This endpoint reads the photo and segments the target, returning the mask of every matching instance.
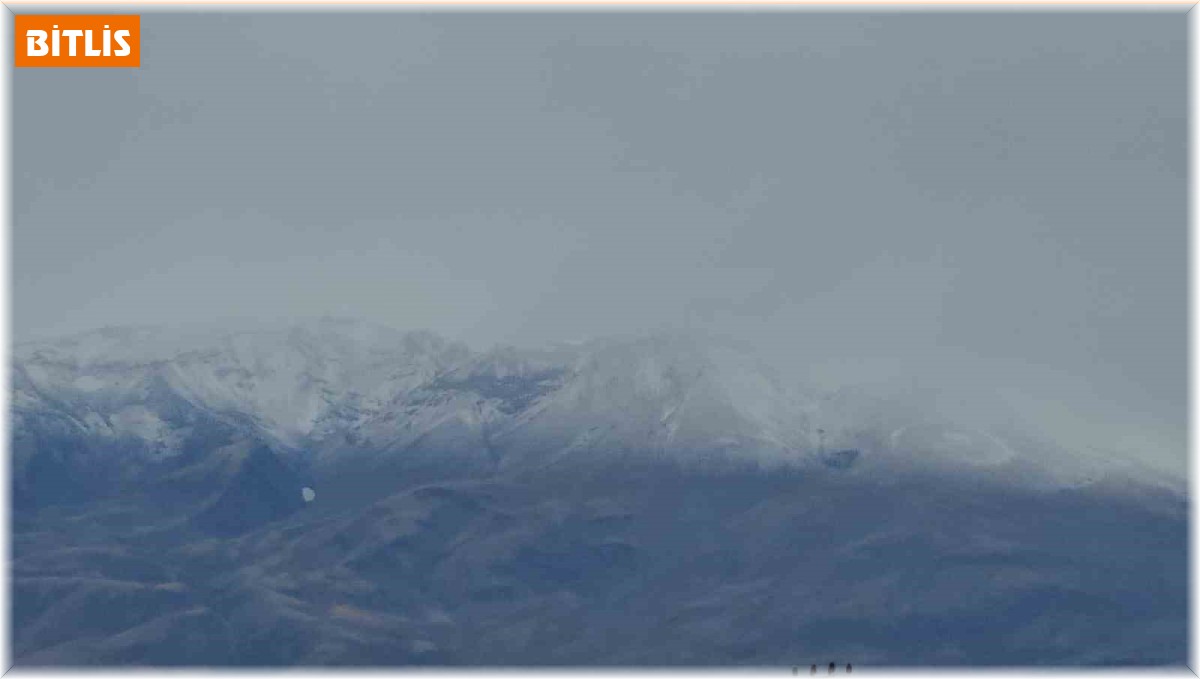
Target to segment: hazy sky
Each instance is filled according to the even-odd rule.
[[[684,327],[741,337],[779,364],[831,383],[916,374],[990,395],[1014,393],[1029,411],[1177,468],[1186,460],[1187,242],[1186,201],[1186,22],[1184,13],[880,13],[774,12],[751,13],[236,14],[144,14],[141,69],[16,69],[14,76],[13,336],[19,340],[106,325],[334,314],[441,332],[480,348]]]

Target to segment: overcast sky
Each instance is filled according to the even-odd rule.
[[[481,348],[683,327],[741,338],[783,367],[831,383],[916,376],[992,396],[1017,393],[1020,408],[1180,470],[1186,458],[1186,22],[1184,13],[1043,13],[648,13],[144,14],[141,69],[16,69],[14,76],[13,332],[17,341],[106,325],[334,314],[434,330]]]

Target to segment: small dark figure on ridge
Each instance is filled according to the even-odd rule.
[[[828,674],[831,675],[835,673],[836,667],[835,663],[834,662],[830,662],[828,668]]]

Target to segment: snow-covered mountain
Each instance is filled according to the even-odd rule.
[[[34,493],[28,473],[53,463],[131,477],[242,437],[263,442],[296,464],[317,469],[366,458],[375,463],[461,463],[496,469],[525,469],[613,459],[655,459],[687,464],[741,463],[765,467],[818,465],[862,473],[894,474],[916,471],[971,472],[1032,485],[1066,486],[1091,483],[1115,472],[1159,485],[1173,482],[1132,465],[1067,451],[1023,432],[980,431],[955,425],[901,403],[850,391],[825,393],[786,382],[744,350],[726,342],[672,334],[610,339],[531,350],[502,347],[481,354],[427,332],[402,332],[362,322],[324,319],[285,326],[184,332],[141,328],[107,329],[57,340],[20,344],[15,349],[13,409],[18,496]]]
[[[796,384],[729,342],[678,335],[615,338],[535,349],[499,348],[480,353],[425,332],[405,333],[357,322],[326,320],[280,327],[186,331],[112,329],[16,347],[12,406],[14,441],[13,648],[18,664],[116,664],[781,665],[848,659],[861,664],[1164,664],[1186,658],[1187,498],[1181,483],[1128,464],[1065,449],[1028,431],[965,426],[907,400],[850,389],[826,392]]]
[[[131,433],[148,439],[161,430],[162,422],[143,410],[154,405],[155,390],[165,390],[194,406],[217,415],[249,419],[266,434],[289,446],[355,425],[391,406],[395,398],[425,383],[467,357],[467,349],[427,333],[400,333],[383,327],[343,321],[325,320],[309,324],[218,334],[213,332],[185,334],[145,329],[109,329],[56,341],[17,345],[15,355],[18,377],[16,406],[33,406],[39,394],[53,394],[62,404],[77,409],[96,433]],[[170,441],[163,440],[164,453],[178,452]]]

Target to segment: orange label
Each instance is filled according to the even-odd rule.
[[[140,15],[70,15],[17,14],[15,18],[14,46],[16,67],[140,67]]]

